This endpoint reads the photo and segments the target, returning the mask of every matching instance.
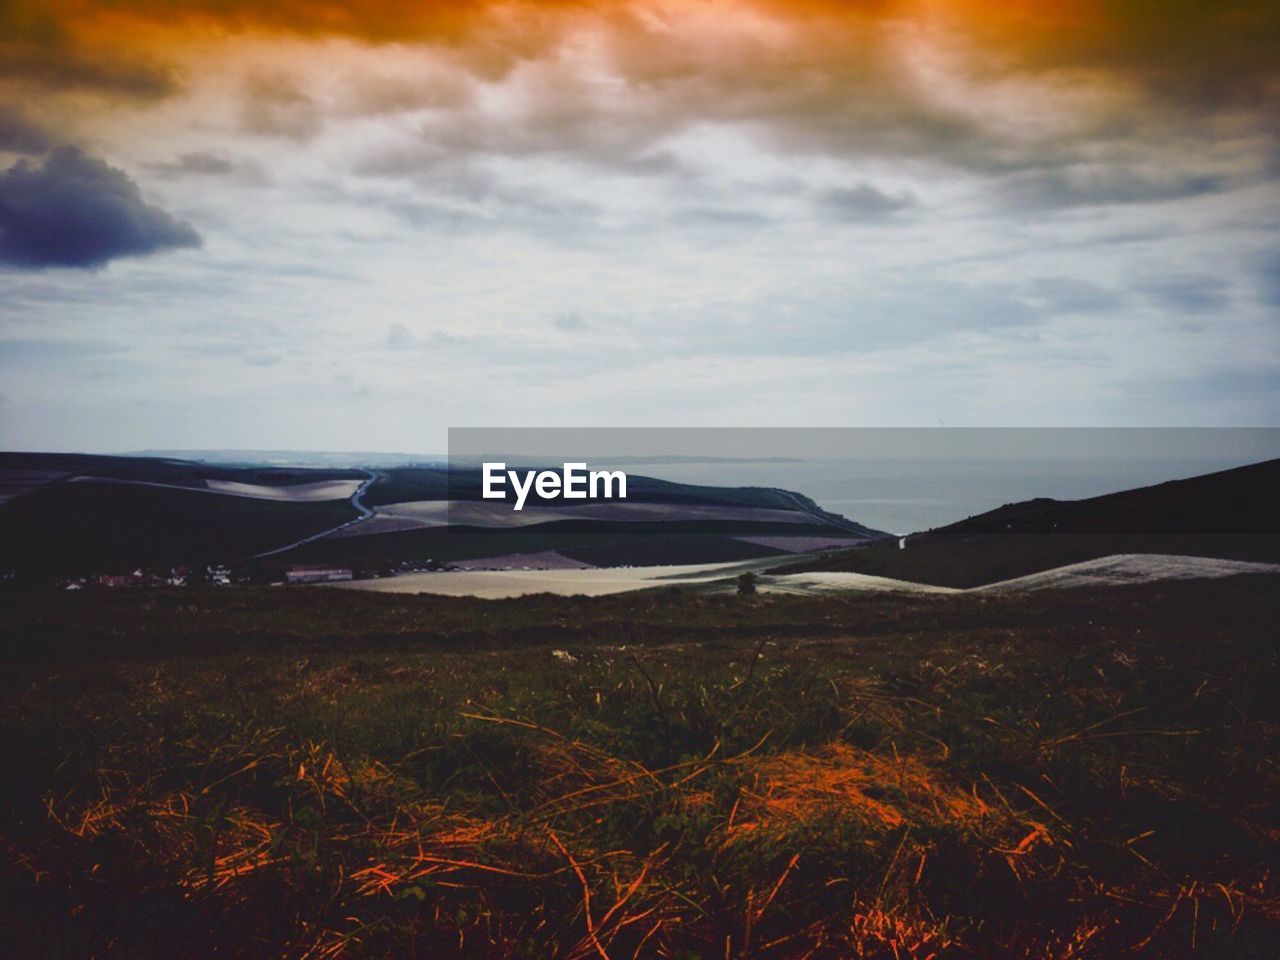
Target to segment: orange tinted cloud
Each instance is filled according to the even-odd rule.
[[[263,31],[304,36],[339,36],[372,42],[426,42],[452,44],[483,42],[506,23],[530,32],[532,41],[557,17],[576,14],[612,19],[650,10],[679,30],[682,18],[711,16],[727,19],[758,14],[796,23],[821,22],[832,27],[870,19],[936,23],[990,45],[1012,62],[1028,66],[1073,65],[1173,69],[1196,73],[1209,69],[1238,79],[1241,73],[1264,68],[1280,49],[1280,6],[1269,0],[1224,3],[1219,0],[665,0],[431,0],[409,4],[400,0],[271,0],[11,0],[0,8],[0,32],[13,43],[53,49],[79,39],[130,41],[178,40],[185,33],[213,35]]]
[[[182,87],[192,66],[185,61],[187,47],[292,39],[343,38],[361,44],[428,45],[449,50],[457,70],[488,80],[499,79],[520,63],[556,55],[574,35],[589,32],[612,73],[640,96],[656,88],[674,88],[681,102],[663,106],[721,120],[761,120],[824,141],[892,139],[952,143],[971,134],[971,120],[936,108],[946,100],[947,86],[970,78],[986,84],[1005,76],[1052,78],[1060,91],[1085,83],[1123,88],[1156,103],[1198,113],[1243,105],[1264,110],[1280,101],[1280,5],[1271,0],[1053,0],[433,0],[411,4],[398,0],[109,0],[9,0],[0,10],[0,77],[38,88],[128,97],[162,97]],[[924,47],[948,52],[946,67],[926,77],[914,55]],[[920,84],[934,84],[929,115],[921,120]],[[983,108],[994,119],[999,103]],[[1030,110],[1021,100],[1011,110]]]

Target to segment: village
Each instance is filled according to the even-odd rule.
[[[167,569],[144,566],[125,572],[96,572],[59,578],[51,582],[51,586],[68,591],[91,589],[125,589],[249,585],[307,585],[383,578],[405,573],[431,573],[458,569],[452,565],[429,559],[405,561],[393,567],[365,569],[339,564],[321,563],[281,565],[256,562],[219,562],[204,564],[176,564]],[[15,571],[0,571],[0,582],[16,580]],[[492,569],[513,569],[508,564]]]

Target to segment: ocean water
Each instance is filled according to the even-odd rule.
[[[905,534],[942,526],[1007,504],[1032,498],[1079,499],[1195,476],[1241,465],[1239,460],[1192,458],[1075,457],[1059,459],[924,459],[826,460],[636,464],[627,467],[631,472],[677,482],[733,486],[780,487],[807,495],[828,510],[870,527],[896,534]]]

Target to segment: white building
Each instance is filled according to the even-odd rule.
[[[291,584],[298,584],[349,581],[353,579],[351,569],[324,565],[300,565],[288,568],[286,572],[286,583]]]

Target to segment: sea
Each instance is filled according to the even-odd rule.
[[[1021,459],[857,459],[638,464],[628,467],[632,472],[675,482],[729,486],[779,487],[806,495],[827,510],[874,529],[901,535],[933,529],[1012,503],[1039,497],[1067,500],[1086,498],[1210,473],[1242,465],[1239,460],[1196,458],[1073,457]]]

